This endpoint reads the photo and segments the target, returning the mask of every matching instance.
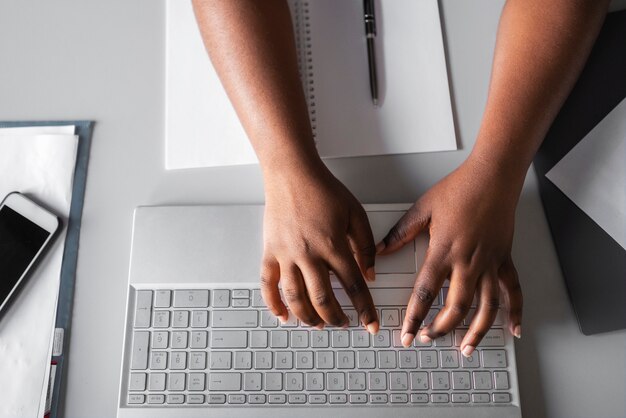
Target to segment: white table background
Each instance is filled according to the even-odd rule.
[[[72,417],[112,417],[116,415],[133,209],[139,205],[178,204],[254,203],[263,202],[262,181],[258,167],[217,168],[165,172],[164,167],[164,2],[151,0],[58,0],[54,1],[4,0],[0,8],[0,120],[94,119],[96,123],[87,182],[70,344],[69,371],[63,416]],[[513,255],[520,275],[525,298],[523,337],[516,345],[523,414],[527,417],[626,417],[626,330],[586,338],[579,331],[563,281],[539,197],[534,172],[529,173],[517,212]],[[459,1],[442,0],[441,8],[456,126],[460,150],[456,152],[334,160],[327,164],[363,203],[410,202],[465,159],[474,142],[486,97],[497,24],[503,2],[490,0]]]

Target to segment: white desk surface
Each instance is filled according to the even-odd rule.
[[[0,54],[3,72],[0,78],[0,119],[92,119],[96,121],[86,193],[71,334],[68,382],[63,416],[71,417],[112,417],[116,414],[133,208],[139,205],[176,204],[255,203],[264,201],[259,167],[219,168],[165,172],[164,167],[164,3],[151,0],[58,0],[54,2],[22,0],[3,3],[0,18]],[[539,197],[534,172],[529,173],[517,213],[513,256],[520,274],[525,298],[523,338],[516,343],[523,413],[527,417],[626,417],[626,331],[587,337],[580,333],[568,298]],[[363,203],[410,202],[465,159],[474,142],[486,97],[497,24],[503,2],[490,0],[460,1],[442,0],[442,14],[456,125],[461,151],[418,155],[335,160],[328,165]]]

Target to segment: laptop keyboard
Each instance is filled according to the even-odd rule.
[[[288,323],[282,324],[266,309],[259,289],[216,289],[136,289],[128,366],[123,398],[130,407],[158,406],[169,407],[208,405],[311,405],[389,404],[400,405],[507,404],[513,402],[508,359],[514,353],[506,346],[502,312],[473,355],[467,359],[460,354],[459,345],[475,310],[471,310],[462,327],[426,345],[417,341],[407,350],[400,344],[400,333],[406,306],[393,305],[407,298],[408,288],[370,288],[381,323],[379,334],[372,336],[362,327],[344,292],[337,292],[337,297],[350,321],[348,328],[327,327],[321,330],[301,325],[292,313]],[[429,323],[441,308],[448,289],[443,287],[425,322]]]

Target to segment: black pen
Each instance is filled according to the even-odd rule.
[[[374,45],[376,34],[375,9],[374,0],[363,0],[364,12],[364,16],[366,39],[367,43],[368,61],[371,96],[374,105],[378,105],[378,94],[377,77],[375,53],[375,45]]]

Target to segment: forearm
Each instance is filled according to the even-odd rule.
[[[294,39],[289,10],[285,0],[193,0],[194,8],[202,37],[212,62],[254,148],[266,176],[270,173],[274,175],[291,172],[295,169],[316,170],[323,166],[315,148],[304,95],[299,77]]]
[[[508,0],[501,15],[492,71],[488,100],[476,144],[470,157],[477,160],[495,175],[505,178],[519,194],[527,170],[548,129],[578,77],[583,67],[603,22],[609,2],[605,0]]]

